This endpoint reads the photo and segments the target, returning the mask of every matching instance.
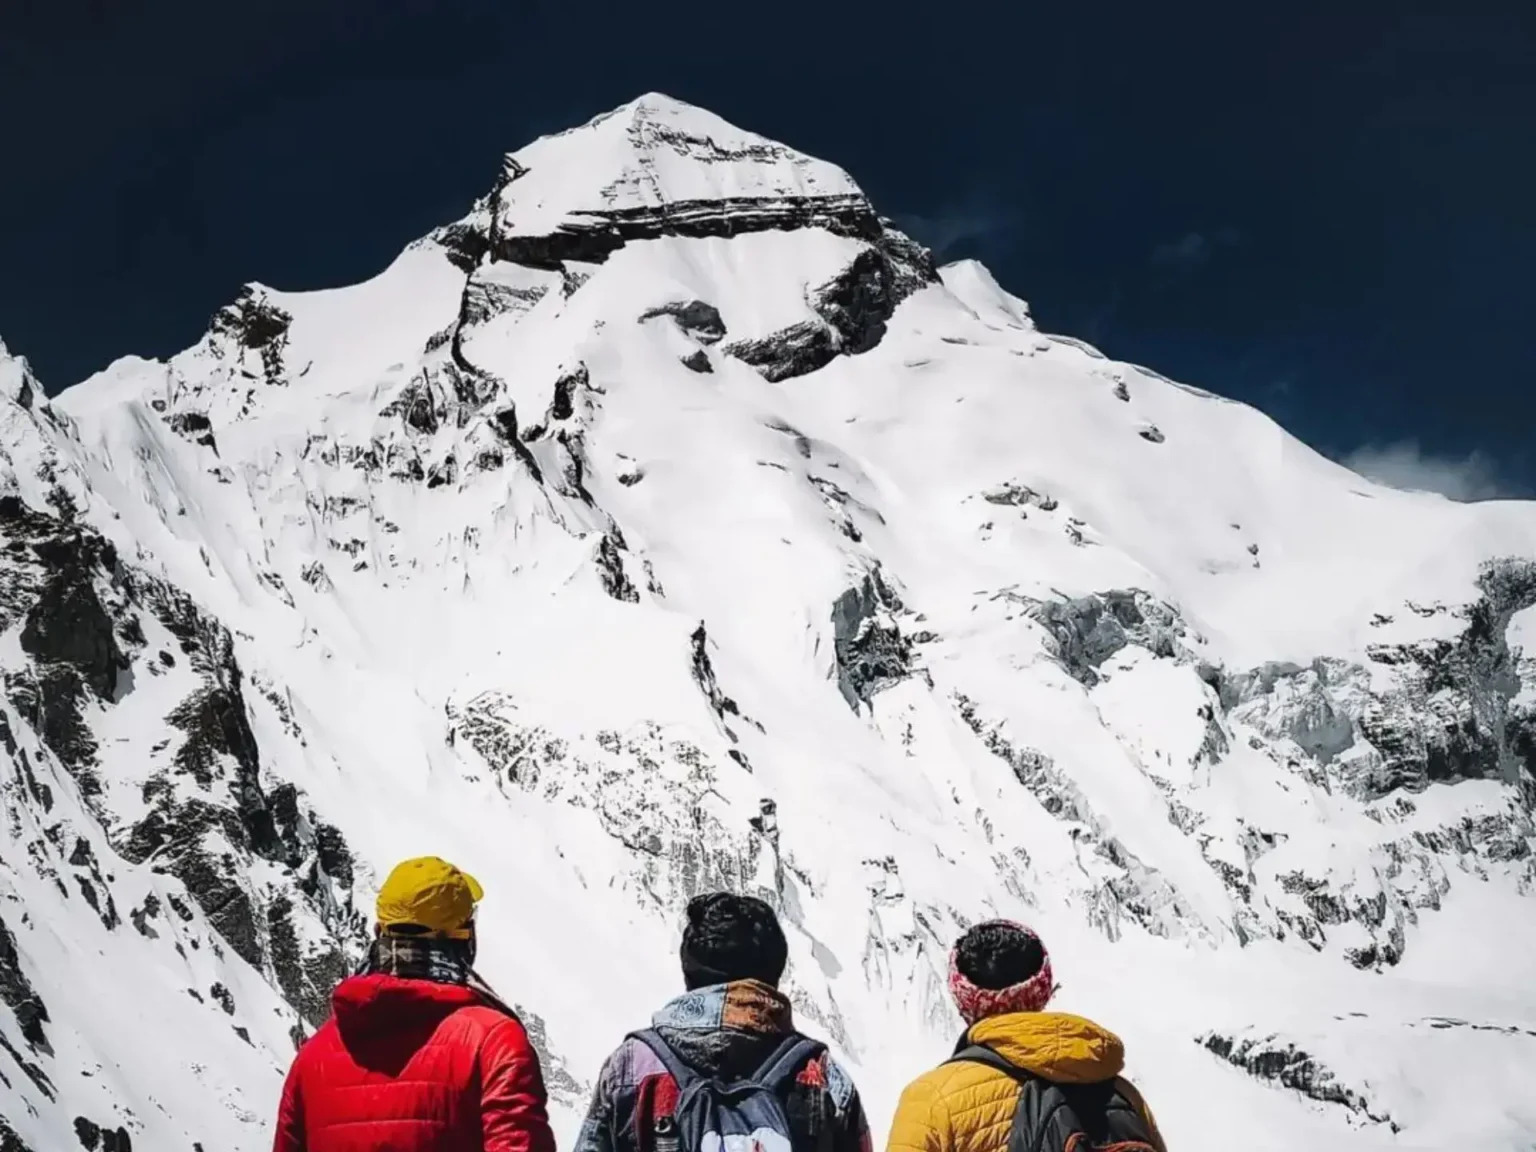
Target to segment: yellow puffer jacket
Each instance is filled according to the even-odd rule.
[[[1005,1152],[1020,1092],[1019,1082],[998,1070],[978,1063],[958,1062],[939,1066],[911,1083],[902,1094],[887,1143],[891,1152]],[[1120,1038],[1084,1018],[1066,1013],[1008,1013],[980,1021],[968,1031],[968,1041],[993,1048],[1011,1063],[1042,1078],[1062,1084],[1098,1083],[1116,1077],[1119,1089],[1145,1118],[1159,1152],[1167,1151],[1144,1100],[1128,1082],[1117,1079],[1125,1061]]]

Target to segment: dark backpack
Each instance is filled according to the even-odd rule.
[[[751,1077],[726,1083],[702,1073],[682,1061],[654,1029],[631,1034],[653,1051],[676,1083],[679,1093],[672,1117],[673,1133],[664,1132],[658,1125],[656,1148],[661,1152],[793,1152],[795,1141],[785,1107],[786,1088],[810,1059],[825,1049],[822,1043],[790,1033]]]
[[[1148,1124],[1134,1104],[1120,1091],[1116,1080],[1090,1084],[1056,1084],[1012,1064],[994,1050],[981,1044],[961,1047],[949,1062],[977,1062],[1005,1073],[1020,1084],[1020,1096],[1010,1132],[1007,1152],[1156,1152],[1157,1145]]]

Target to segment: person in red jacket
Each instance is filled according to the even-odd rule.
[[[333,993],[333,1015],[298,1052],[283,1088],[273,1152],[554,1152],[540,1063],[519,1020],[474,974],[474,910],[483,893],[474,878],[436,857],[407,860],[393,870],[378,896],[375,935],[363,972],[343,981]]]

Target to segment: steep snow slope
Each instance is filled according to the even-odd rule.
[[[119,1129],[142,1148],[259,1148],[296,1031],[323,1017],[326,991],[359,950],[376,878],[399,856],[441,851],[486,880],[484,970],[535,1024],[567,1139],[598,1061],[675,983],[676,912],[690,893],[721,884],[765,894],[790,924],[795,1003],[855,1068],[881,1133],[902,1081],[945,1053],[958,1027],[943,992],[944,950],[963,925],[995,911],[1038,922],[1056,954],[1062,1004],[1116,1026],[1175,1147],[1360,1147],[1529,1146],[1536,1116],[1521,1085],[1536,1068],[1536,998],[1530,991],[1536,720],[1536,505],[1455,503],[1378,487],[1319,457],[1256,412],[1036,330],[1026,307],[974,262],[939,269],[836,169],[654,94],[510,156],[491,194],[363,285],[312,294],[249,286],[196,346],[164,363],[125,359],[47,405],[19,360],[1,359],[5,840],[0,898],[0,1110],[19,1147],[105,1146]]]

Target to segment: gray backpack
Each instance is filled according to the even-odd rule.
[[[807,1062],[825,1049],[822,1043],[794,1034],[787,1036],[750,1078],[725,1082],[702,1073],[681,1060],[654,1029],[633,1033],[631,1037],[649,1046],[677,1084],[679,1094],[672,1117],[676,1135],[657,1131],[656,1152],[792,1152],[795,1144],[785,1106],[787,1089]]]
[[[1009,1075],[1020,1084],[1020,1095],[1010,1132],[1007,1152],[1156,1152],[1156,1139],[1141,1115],[1113,1080],[1098,1083],[1070,1085],[1056,1084],[1018,1068],[994,1050],[983,1045],[968,1045],[964,1038],[950,1062],[977,1062]]]

